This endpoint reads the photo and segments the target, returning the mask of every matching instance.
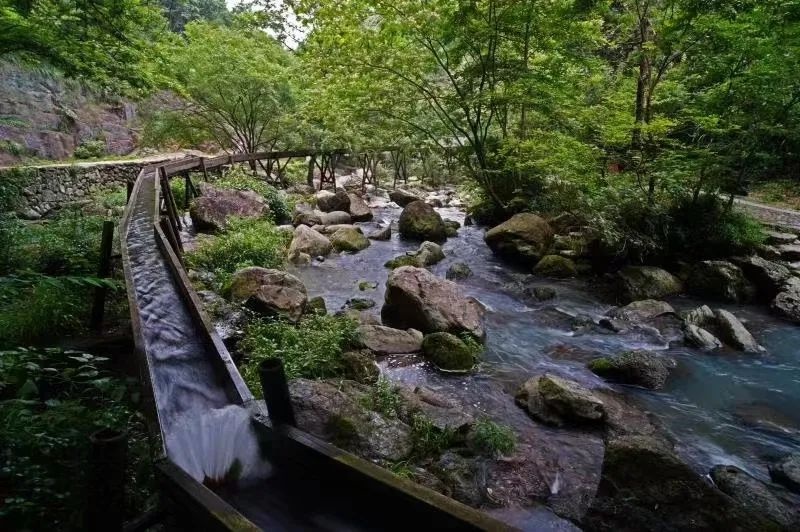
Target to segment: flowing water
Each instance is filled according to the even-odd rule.
[[[413,384],[423,384],[454,395],[495,419],[510,424],[537,455],[544,481],[550,485],[550,505],[570,516],[568,506],[577,501],[586,504],[602,464],[602,442],[594,435],[545,428],[531,421],[513,402],[513,393],[528,377],[547,371],[570,378],[594,388],[612,387],[585,368],[586,362],[593,357],[638,348],[665,351],[680,363],[664,390],[650,391],[634,387],[614,387],[638,406],[653,414],[675,441],[678,452],[702,475],[715,464],[735,464],[761,479],[768,480],[766,464],[770,459],[800,447],[800,327],[771,318],[763,307],[724,306],[742,318],[767,350],[765,354],[707,353],[681,346],[670,348],[665,339],[647,330],[623,335],[604,333],[595,328],[577,332],[551,317],[554,307],[571,315],[597,318],[612,307],[603,302],[596,284],[585,280],[555,281],[539,278],[498,260],[483,242],[483,227],[462,227],[443,247],[447,258],[430,269],[442,278],[450,265],[458,261],[468,264],[475,274],[458,284],[487,307],[487,343],[483,361],[475,375],[449,376],[438,373],[417,357],[399,357],[381,362],[382,369],[393,379]],[[311,296],[324,295],[329,311],[339,309],[350,297],[368,297],[376,300],[375,314],[380,312],[388,270],[383,265],[388,259],[419,246],[393,235],[391,241],[372,241],[370,247],[356,254],[342,254],[294,271],[305,282]],[[371,199],[376,221],[396,222],[401,210],[378,195]],[[523,286],[550,285],[558,291],[557,299],[539,303],[523,295]],[[439,208],[441,216],[463,222],[463,212],[454,208]],[[677,309],[692,308],[702,302],[679,298],[669,300]],[[359,281],[375,281],[379,286],[373,291],[359,291]]]

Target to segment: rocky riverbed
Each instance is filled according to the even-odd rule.
[[[376,360],[382,374],[399,387],[404,411],[423,411],[429,420],[457,430],[467,426],[465,452],[447,452],[422,469],[406,472],[416,480],[524,528],[620,530],[665,529],[791,529],[796,523],[798,468],[800,445],[800,327],[768,310],[780,294],[794,295],[792,271],[758,263],[699,264],[676,276],[655,268],[628,269],[609,277],[593,276],[579,259],[582,247],[568,241],[581,237],[564,220],[518,219],[508,226],[491,229],[470,225],[453,189],[428,192],[372,192],[353,200],[356,209],[348,213],[347,194],[319,194],[318,206],[299,206],[295,213],[289,273],[302,281],[304,293],[292,294],[299,302],[322,296],[329,312],[345,311],[359,318],[368,361]],[[342,431],[331,431],[331,411],[348,411],[347,444],[362,455],[387,465],[406,461],[413,416],[402,414],[389,420],[362,407],[370,392],[360,385],[295,380],[292,386],[302,428],[336,442]],[[487,459],[469,448],[469,424],[484,417],[511,426],[518,442],[513,452]],[[476,362],[468,350],[458,356],[465,335],[485,346]],[[296,284],[283,280],[267,293],[284,292]],[[768,305],[739,302],[765,300]]]

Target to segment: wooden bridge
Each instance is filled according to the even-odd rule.
[[[174,504],[172,508],[185,524],[199,530],[489,530],[502,530],[508,527],[482,513],[418,485],[326,443],[296,428],[279,401],[288,399],[284,381],[261,379],[270,412],[254,399],[200,303],[182,265],[180,233],[181,218],[168,181],[178,175],[188,179],[187,193],[194,187],[186,172],[207,172],[232,164],[284,159],[291,157],[309,157],[333,178],[336,152],[286,151],[179,160],[144,168],[129,189],[129,200],[120,225],[121,248],[136,348],[152,421],[152,431],[162,439],[158,474],[166,495]],[[243,491],[211,490],[175,463],[180,461],[179,450],[172,444],[180,423],[232,404],[248,410],[264,457],[274,468],[272,476]]]

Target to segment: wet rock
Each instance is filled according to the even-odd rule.
[[[577,272],[574,261],[568,258],[558,255],[546,255],[533,267],[533,273],[537,275],[555,278],[567,278],[576,276]]]
[[[369,389],[352,381],[329,381],[301,379],[295,379],[289,383],[290,394],[294,408],[298,427],[303,430],[343,448],[353,451],[366,458],[393,461],[400,461],[408,458],[413,449],[412,429],[400,420],[386,417],[363,406]]]
[[[449,280],[463,280],[469,278],[473,273],[471,269],[468,265],[459,262],[451,265],[446,272],[445,277]]]
[[[775,482],[784,486],[795,493],[800,493],[800,452],[788,454],[769,466],[769,471],[771,479]]]
[[[791,276],[789,269],[782,265],[774,262],[769,261],[757,256],[741,257],[730,259],[734,264],[740,267],[747,279],[754,284],[758,292],[759,297],[764,300],[771,300],[780,292],[784,284]]]
[[[380,370],[375,361],[371,351],[349,351],[342,354],[341,359],[344,378],[365,384],[373,384],[378,381],[380,374]]]
[[[457,284],[437,277],[426,269],[405,266],[394,270],[389,275],[386,287],[385,303],[381,312],[382,319],[385,324],[398,328],[414,328],[425,333],[446,332],[457,334],[465,332],[482,341],[485,335],[484,320],[485,309],[474,299],[463,295],[461,289]]]
[[[432,472],[441,480],[446,489],[445,494],[465,504],[476,507],[480,506],[483,501],[483,495],[485,488],[481,482],[477,464],[474,460],[470,460],[451,451],[443,453],[431,468]]]
[[[606,314],[613,318],[631,321],[646,321],[667,314],[674,314],[675,312],[672,306],[665,302],[651,299],[647,299],[633,302],[623,307],[611,310]]]
[[[373,214],[366,202],[358,195],[352,193],[348,195],[350,200],[349,207],[349,213],[353,221],[358,222],[365,222],[373,219]]]
[[[744,471],[732,465],[717,465],[711,469],[710,476],[718,488],[724,493],[730,496],[740,504],[744,510],[760,515],[785,527],[789,527],[795,517],[786,505],[770,492],[766,485],[748,474]]]
[[[713,322],[715,318],[714,313],[711,308],[706,305],[702,305],[702,306],[686,312],[682,313],[681,316],[684,319],[685,323],[700,326],[704,326]]]
[[[221,189],[206,183],[201,183],[200,188],[202,195],[194,200],[190,207],[190,216],[197,231],[222,231],[226,228],[227,220],[231,217],[257,219],[268,215],[269,209],[263,197],[251,191],[244,191]]]
[[[674,360],[645,351],[630,351],[611,357],[602,357],[590,361],[587,366],[592,372],[605,378],[626,384],[638,385],[650,389],[661,389],[665,383],[671,371],[675,366]]]
[[[525,293],[538,301],[545,301],[553,299],[557,296],[557,292],[554,288],[545,286],[536,286],[534,287],[529,287],[525,289]]]
[[[764,350],[740,321],[731,313],[723,309],[716,309],[715,314],[718,334],[720,339],[728,345],[738,350],[748,352],[759,352]]]
[[[397,391],[402,400],[400,408],[399,417],[407,423],[412,424],[415,414],[421,414],[439,430],[451,430],[462,434],[468,431],[475,421],[475,417],[468,406],[424,386],[418,387],[398,386]]]
[[[791,278],[782,286],[779,292],[773,300],[770,306],[771,310],[776,314],[788,320],[796,323],[800,323],[800,281],[796,278]]]
[[[308,302],[306,289],[303,283],[296,277],[284,271],[255,267],[249,267],[238,271],[232,276],[230,291],[232,301],[245,302],[248,307],[258,312],[268,315],[277,315],[285,317],[293,321],[297,321],[303,313]]]
[[[679,279],[667,271],[660,268],[649,266],[628,266],[616,273],[616,281],[618,296],[624,301],[633,301],[647,299],[659,299],[671,295],[679,294],[684,289]]]
[[[794,244],[785,244],[777,246],[777,247],[781,255],[782,260],[790,262],[800,261],[800,245]]]
[[[446,233],[447,237],[458,237],[458,229],[460,228],[460,224],[456,221],[452,220],[444,220],[445,228]]]
[[[312,226],[317,225],[322,223],[321,218],[322,212],[314,210],[310,205],[303,203],[297,203],[294,208],[292,220],[292,225],[297,226],[301,225]]]
[[[344,227],[339,229],[331,235],[330,240],[334,248],[339,251],[357,252],[369,247],[370,242],[358,229]]]
[[[451,372],[470,372],[476,363],[475,356],[472,349],[468,345],[455,335],[445,332],[436,332],[425,336],[422,343],[422,352],[426,359],[430,361],[440,370]]]
[[[417,330],[411,329],[406,330],[396,329],[380,325],[360,325],[357,330],[361,345],[373,352],[380,355],[417,353],[422,350],[423,334]]]
[[[445,255],[440,245],[433,242],[427,241],[422,243],[416,252],[416,256],[419,262],[423,266],[429,266],[437,263],[444,259]]]
[[[241,307],[230,303],[214,292],[207,290],[198,290],[197,294],[202,302],[205,310],[212,319],[216,331],[224,342],[240,338],[247,319],[246,315]]]
[[[287,254],[288,261],[296,266],[305,266],[311,264],[312,258],[309,254],[297,251],[292,252]]]
[[[320,210],[326,213],[334,211],[349,211],[351,202],[350,196],[343,190],[339,190],[335,193],[327,190],[319,190],[315,195],[317,206]]]
[[[756,249],[756,253],[761,257],[767,260],[774,261],[781,260],[781,254],[779,250],[773,245],[759,245]]]
[[[746,510],[731,498],[712,486],[679,459],[666,443],[654,437],[642,436],[623,436],[611,440],[607,445],[599,487],[591,508],[581,523],[586,530],[636,532],[644,530],[723,530],[742,532],[753,530],[779,530],[778,526]]]
[[[378,282],[363,280],[365,281],[359,281],[358,283],[358,287],[360,291],[375,290],[378,286]]]
[[[722,343],[711,333],[705,329],[696,325],[689,323],[687,323],[684,328],[685,341],[688,344],[703,350],[715,350],[722,347]]]
[[[387,225],[384,227],[376,230],[368,234],[368,238],[373,240],[386,241],[390,240],[392,232],[391,231],[391,225]]]
[[[293,239],[289,247],[288,254],[291,257],[299,253],[304,253],[312,257],[322,256],[326,256],[332,251],[333,246],[330,240],[325,236],[305,225],[298,225],[295,230]]]
[[[577,382],[549,374],[545,374],[531,378],[525,382],[517,393],[515,398],[518,405],[525,409],[532,417],[544,423],[557,426],[562,426],[566,424],[596,424],[602,422],[605,417],[605,412],[603,402],[589,390]]]
[[[319,215],[320,223],[324,225],[351,224],[352,220],[348,212],[342,211],[330,211],[332,212],[322,213]]]
[[[403,210],[398,221],[399,232],[401,236],[405,238],[441,242],[447,239],[445,226],[441,217],[432,207],[421,201],[409,203]]]
[[[323,315],[327,313],[327,308],[325,300],[322,296],[315,296],[317,297],[310,298],[307,305],[306,310],[307,313],[314,313]]]
[[[609,390],[594,390],[593,392],[603,403],[606,416],[604,436],[607,440],[627,435],[658,436],[662,434],[654,421],[658,420],[647,412],[638,407],[630,396],[619,394]]]
[[[351,224],[340,224],[328,225],[320,225],[322,224],[313,226],[313,229],[327,236],[331,235],[337,231],[341,229],[355,230],[356,231],[363,234],[362,228]]]
[[[388,261],[383,266],[390,269],[395,269],[404,266],[422,267],[423,266],[417,256],[414,252],[410,252],[393,258]]]
[[[351,298],[346,301],[345,306],[346,308],[358,310],[366,310],[373,307],[377,304],[374,300],[366,298]]]
[[[389,193],[390,200],[394,202],[400,206],[400,207],[404,207],[413,202],[417,201],[421,201],[421,198],[409,192],[402,189],[395,189]]]
[[[791,408],[786,409],[786,405],[772,404],[761,401],[749,401],[735,406],[732,412],[736,420],[749,428],[755,429],[759,431],[771,433],[780,437],[785,437],[789,434],[800,434],[800,419],[794,413]]]
[[[549,225],[543,218],[531,213],[520,213],[499,225],[487,231],[484,238],[488,246],[497,254],[532,265],[537,263],[541,258],[547,254],[553,243],[553,232]]]
[[[797,239],[797,235],[792,233],[788,233],[776,231],[765,231],[766,243],[770,245],[782,245],[795,243]]]
[[[687,290],[694,295],[722,301],[735,302],[745,302],[751,300],[755,292],[753,287],[746,279],[740,267],[726,261],[702,261],[692,267],[687,280]]]

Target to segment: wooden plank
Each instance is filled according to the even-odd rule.
[[[100,257],[97,276],[101,279],[105,279],[109,277],[111,272],[111,259],[114,231],[114,221],[106,220],[103,225],[100,249]],[[93,330],[98,331],[102,329],[107,291],[107,287],[95,287],[93,303],[91,313],[90,326]]]

